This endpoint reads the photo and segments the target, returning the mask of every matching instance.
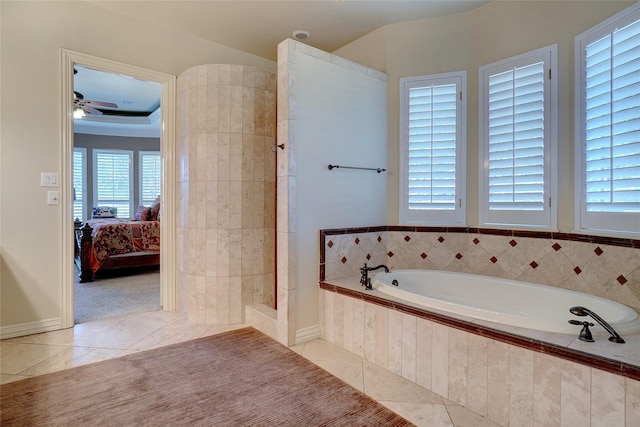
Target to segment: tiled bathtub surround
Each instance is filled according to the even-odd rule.
[[[320,292],[321,333],[323,338],[503,425],[638,425],[640,421],[640,381],[624,375],[624,366],[576,351],[566,360],[551,354],[567,355],[556,346],[471,327],[406,310],[392,304],[383,304],[324,285]],[[598,238],[576,235],[498,231],[483,232],[477,229],[423,229],[383,226],[372,228],[341,230],[324,230],[321,234],[320,276],[327,282],[342,277],[357,276],[363,263],[374,265],[385,262],[391,269],[420,268],[468,272],[564,287],[607,297],[638,308],[640,254],[638,241]],[[637,342],[624,348],[607,349],[635,351]]]
[[[275,200],[275,155],[272,151],[275,141],[275,75],[252,67],[235,65],[202,65],[188,70],[178,77],[177,129],[179,142],[176,155],[178,168],[176,235],[177,247],[177,287],[178,307],[193,321],[212,324],[230,324],[243,322],[245,305],[261,304],[274,305]]]
[[[403,269],[410,268],[455,271],[518,280],[570,289],[602,297],[625,304],[640,310],[640,240],[598,238],[581,235],[558,233],[536,233],[511,231],[456,228],[442,229],[390,227],[382,227],[342,230],[325,230],[320,234],[324,239],[321,273],[327,279],[347,277],[359,274],[359,269],[366,262],[370,265],[386,264],[390,269]]]
[[[354,353],[409,380],[504,426],[640,426],[640,381],[611,373],[537,351],[510,344],[377,304],[320,288],[321,335],[323,339]]]

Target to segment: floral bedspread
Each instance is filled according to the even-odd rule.
[[[89,254],[91,268],[94,273],[98,270],[104,261],[109,256],[141,251],[148,252],[160,252],[160,221],[132,221],[115,218],[102,218],[100,219],[92,219],[86,222],[93,228],[92,235],[92,249]]]

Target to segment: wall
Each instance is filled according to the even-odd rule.
[[[177,202],[177,306],[191,321],[213,324],[244,323],[245,305],[263,304],[274,307],[275,255],[275,156],[274,152],[276,111],[275,74],[247,66],[233,65],[202,65],[188,69],[177,78],[177,128],[178,141]]]
[[[1,285],[0,324],[4,330],[8,327],[30,330],[42,328],[54,329],[60,326],[63,257],[60,250],[62,239],[71,237],[61,235],[60,207],[46,205],[46,188],[40,187],[40,172],[60,172],[62,161],[60,70],[60,49],[63,48],[175,75],[195,65],[216,62],[243,64],[274,72],[276,67],[274,62],[152,24],[116,14],[89,2],[1,1],[0,6],[0,92],[0,123],[0,186],[0,281]],[[71,191],[71,183],[62,183],[59,192]]]
[[[288,344],[319,335],[317,306],[318,296],[318,230],[322,228],[343,227],[379,223],[384,220],[386,209],[386,174],[369,171],[338,169],[328,170],[328,164],[374,168],[386,166],[386,76],[379,72],[292,40],[286,40],[279,45],[278,58],[278,144],[284,144],[284,150],[278,150],[277,171],[277,186],[278,198],[277,231],[278,335],[281,342]]]
[[[140,201],[139,164],[139,151],[155,151],[160,152],[160,138],[141,138],[119,137],[74,133],[74,147],[81,147],[87,149],[86,156],[86,168],[87,180],[86,187],[87,212],[85,212],[85,219],[90,217],[91,208],[94,206],[93,199],[93,149],[104,149],[127,150],[133,151],[133,187],[134,213],[136,207],[142,204]]]
[[[398,224],[399,182],[397,173],[399,150],[399,78],[463,70],[468,71],[467,170],[467,219],[470,226],[478,225],[478,68],[483,65],[558,42],[559,64],[558,198],[558,229],[566,232],[573,231],[573,206],[574,194],[573,179],[574,143],[573,124],[574,74],[573,53],[575,36],[632,4],[630,1],[496,1],[465,14],[386,26],[334,52],[339,55],[385,72],[389,75],[388,107],[389,139],[388,147],[389,173],[387,224]],[[380,45],[387,47],[381,52]]]

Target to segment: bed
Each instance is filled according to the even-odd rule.
[[[160,264],[160,221],[128,220],[117,218],[95,218],[87,221],[83,224],[79,221],[75,221],[76,251],[76,262],[80,270],[80,282],[89,282],[95,280],[98,273],[108,270],[149,266],[156,266]]]

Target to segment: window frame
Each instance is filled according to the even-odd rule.
[[[121,203],[128,201],[129,205],[129,215],[125,215],[119,211],[117,216],[121,218],[130,217],[132,218],[135,211],[134,208],[134,190],[133,173],[134,175],[133,166],[134,152],[131,150],[109,149],[92,149],[92,162],[93,168],[92,172],[93,184],[93,203],[94,207],[105,206],[113,206],[112,203],[117,202]],[[129,199],[127,200],[122,199],[107,201],[109,200],[101,201],[98,197],[98,169],[97,158],[100,153],[117,154],[126,154],[129,158]]]
[[[530,230],[540,230],[557,231],[557,180],[558,84],[558,44],[553,44],[479,67],[479,150],[478,154],[479,162],[479,198],[478,202],[479,226],[489,228],[504,228]],[[540,62],[544,62],[545,83],[544,88],[544,161],[543,202],[541,211],[506,210],[500,211],[489,209],[488,196],[489,187],[488,180],[488,170],[489,166],[488,155],[489,146],[488,135],[489,108],[488,103],[488,83],[490,77],[513,67],[522,67]]]
[[[399,126],[400,130],[399,187],[399,224],[405,224],[451,226],[466,226],[466,174],[467,128],[467,71],[460,71],[403,78],[400,78],[400,119]],[[408,176],[409,170],[408,159],[408,133],[409,107],[408,92],[412,87],[445,85],[456,83],[456,139],[455,206],[453,210],[449,209],[445,210],[438,209],[410,210],[408,196]]]
[[[629,7],[576,36],[574,48],[575,55],[574,74],[575,117],[574,152],[575,193],[574,206],[574,230],[580,233],[598,235],[638,238],[640,234],[640,214],[632,212],[627,213],[619,212],[588,212],[586,202],[586,181],[585,177],[586,147],[584,136],[586,125],[584,99],[584,93],[586,85],[585,72],[585,50],[588,45],[612,33],[618,28],[628,25],[640,19],[640,2]]]
[[[85,221],[88,217],[87,201],[88,193],[87,188],[88,184],[87,167],[87,148],[83,147],[73,147],[72,179],[73,183],[73,197],[72,210],[74,221],[77,217],[80,221]],[[76,152],[80,153],[81,157],[80,172],[81,174],[82,188],[80,192],[80,203],[81,215],[76,217],[76,202],[78,202],[78,193],[75,184],[75,173],[76,169],[75,160],[75,154]]]
[[[162,161],[160,151],[153,151],[148,150],[144,151],[138,151],[138,170],[139,204],[140,205],[147,207],[151,206],[156,198],[161,195],[162,191]],[[159,172],[159,191],[158,195],[154,196],[154,199],[150,201],[148,206],[145,205],[144,192],[144,169],[143,164],[145,156],[157,156],[159,164],[160,171]]]

